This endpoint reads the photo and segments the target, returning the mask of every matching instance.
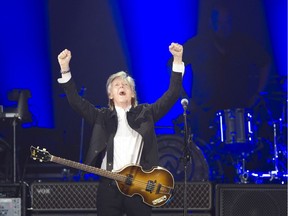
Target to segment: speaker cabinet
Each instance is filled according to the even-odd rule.
[[[241,185],[243,184],[237,185],[233,184],[229,185],[216,185],[216,216],[287,216],[287,185],[274,185],[270,184],[262,185],[253,185],[255,184]]]
[[[34,213],[30,215],[32,216],[97,216],[97,213],[95,212],[91,213],[87,213],[83,212],[82,213],[76,212],[70,211],[72,212],[56,213],[42,213],[44,212],[38,213]],[[154,212],[153,211],[151,216],[183,216],[183,213],[164,212],[162,213],[157,212],[157,213]],[[207,213],[191,213],[193,214],[188,213],[187,216],[211,216],[211,214]],[[126,214],[122,216],[127,216]]]
[[[204,211],[209,210],[212,208],[212,186],[210,182],[190,182],[186,184],[187,205],[187,209],[190,210]],[[184,199],[185,187],[184,183],[176,183],[175,186],[172,198],[171,199],[168,203],[161,207],[154,210],[157,210],[182,210],[184,206],[183,207]]]
[[[170,211],[171,212],[165,212],[161,213],[157,212],[159,213],[154,212],[153,211],[152,216],[183,216],[183,213],[179,212],[175,213],[174,211],[174,213]],[[211,214],[209,213],[187,213],[187,216],[211,216]]]
[[[98,187],[98,183],[90,182],[83,182],[79,183],[73,182],[54,183],[33,183],[31,186],[32,201],[31,204],[31,210],[36,211],[60,211],[67,210],[65,211],[73,210],[77,211],[86,210],[90,211],[96,210],[96,196]]]
[[[86,212],[70,211],[66,211],[68,212],[60,212],[62,213],[54,212],[34,212],[30,215],[33,216],[97,216],[97,213],[95,212],[88,213]]]
[[[33,183],[31,186],[31,195],[32,199],[31,206],[32,211],[70,211],[97,211],[96,205],[97,201],[96,198],[98,186],[98,183],[92,182],[80,182],[46,183],[43,182],[39,183]],[[195,210],[199,211],[210,210],[212,206],[212,187],[210,182],[192,182],[186,184],[187,200],[187,210]],[[159,211],[182,210],[183,208],[184,196],[185,188],[183,183],[176,183],[175,186],[174,193],[170,201],[162,207],[153,209],[155,212]]]

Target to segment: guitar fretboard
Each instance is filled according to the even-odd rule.
[[[120,174],[115,172],[111,172],[106,170],[100,169],[96,167],[93,167],[83,164],[73,161],[65,159],[55,156],[52,155],[51,157],[51,161],[56,163],[71,167],[73,168],[82,170],[87,172],[96,174],[107,178],[123,182],[126,180],[126,176]]]

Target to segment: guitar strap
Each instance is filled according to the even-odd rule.
[[[113,156],[114,148],[114,144],[113,140],[114,138],[112,135],[109,139],[108,143],[109,143],[107,147],[107,161],[106,168],[108,171],[112,171],[113,167]]]
[[[143,146],[143,142],[144,144],[143,138],[142,138],[140,146],[137,157],[136,164],[139,165],[140,165],[141,154],[142,152]]]

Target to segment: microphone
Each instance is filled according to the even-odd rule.
[[[185,98],[184,97],[181,101],[181,104],[184,110],[186,110],[188,105],[188,100]]]

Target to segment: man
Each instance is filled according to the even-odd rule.
[[[216,132],[209,129],[215,122],[216,116],[216,112],[227,109],[246,108],[250,108],[254,105],[259,94],[263,89],[267,81],[270,65],[270,58],[267,52],[258,42],[254,40],[246,34],[237,31],[229,5],[221,0],[213,5],[210,15],[209,29],[190,39],[183,45],[185,52],[183,56],[183,60],[187,65],[191,65],[193,73],[192,90],[190,111],[191,109],[191,119],[194,133],[207,142],[212,141]]]
[[[107,82],[106,86],[109,103],[109,108],[103,108],[99,109],[86,100],[79,96],[71,74],[69,64],[71,57],[71,52],[66,49],[58,55],[58,60],[61,70],[62,77],[58,81],[64,89],[69,102],[73,109],[77,112],[89,123],[93,125],[93,130],[89,148],[85,164],[100,166],[103,169],[115,171],[120,169],[129,164],[139,164],[144,170],[148,170],[158,165],[158,150],[154,128],[154,123],[166,114],[178,99],[182,85],[182,75],[184,72],[184,64],[182,61],[183,47],[176,43],[171,43],[169,49],[174,58],[173,63],[173,69],[169,88],[154,104],[142,104],[138,105],[134,81],[131,77],[124,72],[119,72],[110,76]],[[121,216],[125,213],[129,216],[146,216],[151,215],[151,207],[143,203],[140,196],[127,197],[120,192],[117,188],[114,181],[105,178],[101,178],[98,190],[97,199],[97,215],[102,216]]]

